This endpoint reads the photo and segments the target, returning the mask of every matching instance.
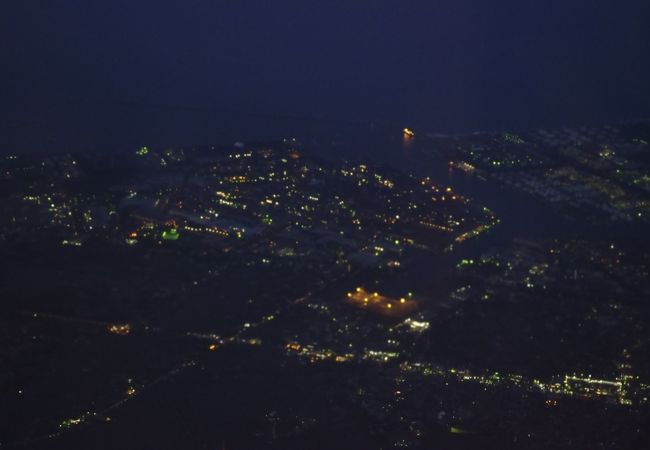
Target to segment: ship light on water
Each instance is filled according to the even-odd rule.
[[[410,138],[415,136],[415,134],[412,130],[408,128],[404,128],[403,131],[404,136]]]

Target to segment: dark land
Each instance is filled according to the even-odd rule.
[[[369,164],[358,155],[345,159],[314,150],[338,147],[338,141],[312,146],[291,139],[269,143],[132,149],[125,152],[4,156],[0,164],[0,247],[2,251],[0,337],[0,448],[68,449],[73,448],[241,449],[422,448],[606,448],[650,448],[650,250],[646,234],[650,217],[650,124],[638,123],[592,128],[453,136],[388,133],[386,140],[401,140],[402,159],[387,155],[388,164]]]

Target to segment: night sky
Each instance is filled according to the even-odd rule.
[[[102,2],[69,0],[60,2],[24,0],[4,3],[0,15],[1,99],[0,152],[86,147],[107,148],[145,141],[188,143],[256,134],[255,124],[273,117],[289,129],[295,121],[284,116],[402,124],[432,131],[453,132],[493,129],[519,129],[600,123],[650,116],[650,3],[646,0],[556,0],[302,1],[113,1]],[[273,125],[263,132],[274,134]]]

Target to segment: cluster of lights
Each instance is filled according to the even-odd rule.
[[[360,307],[372,309],[381,313],[386,313],[394,311],[401,314],[413,311],[416,307],[415,301],[412,298],[412,293],[408,293],[407,297],[403,297],[396,299],[384,296],[377,292],[370,293],[361,287],[357,287],[354,292],[348,292],[347,295],[348,301]]]
[[[312,345],[303,345],[296,342],[290,342],[285,345],[285,350],[287,353],[294,354],[300,357],[308,359],[310,362],[314,363],[328,360],[332,360],[338,363],[348,362],[354,359],[354,355],[350,353],[341,354],[329,349],[318,349]]]
[[[132,329],[130,324],[112,324],[107,327],[109,332],[113,334],[120,335],[129,335]]]

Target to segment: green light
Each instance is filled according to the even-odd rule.
[[[142,147],[136,151],[136,155],[140,156],[144,156],[144,155],[148,154],[149,151],[147,146],[144,146]]]
[[[162,236],[163,240],[169,240],[173,241],[178,240],[180,236],[177,230],[175,229],[171,229],[167,231],[163,231]]]

